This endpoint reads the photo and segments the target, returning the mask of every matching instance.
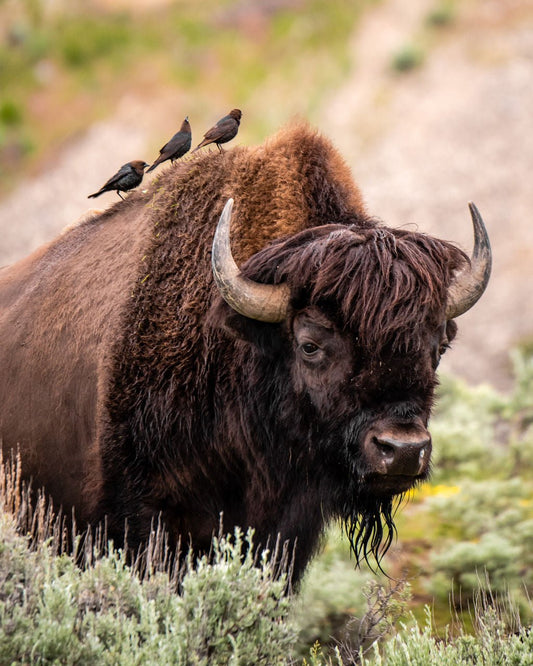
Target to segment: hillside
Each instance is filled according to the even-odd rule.
[[[484,215],[494,246],[494,270],[491,285],[481,304],[462,318],[459,338],[442,367],[474,382],[493,381],[503,388],[509,387],[507,352],[510,346],[529,341],[533,331],[533,308],[525,307],[533,277],[533,226],[529,221],[533,192],[525,180],[533,165],[533,137],[530,130],[533,89],[533,2],[471,0],[465,3],[437,3],[433,0],[418,0],[407,4],[397,0],[387,0],[366,9],[349,38],[347,50],[338,61],[328,64],[330,75],[335,62],[345,61],[346,74],[329,76],[338,82],[321,96],[315,88],[309,90],[319,101],[290,99],[284,107],[278,97],[276,112],[262,119],[263,96],[276,85],[269,80],[256,88],[251,80],[239,141],[257,142],[297,112],[305,114],[331,137],[353,168],[354,176],[361,186],[371,212],[393,226],[411,224],[469,247],[471,240],[466,201],[474,200]],[[109,113],[89,127],[61,139],[56,150],[48,149],[45,161],[32,166],[32,175],[21,175],[15,187],[0,200],[1,263],[10,263],[56,234],[89,208],[85,193],[92,191],[118,166],[133,156],[150,160],[162,140],[155,127],[172,133],[187,108],[199,109],[193,91],[155,79],[142,69],[107,102]],[[197,114],[206,127],[229,105],[217,89],[212,102]],[[259,18],[241,17],[239,29],[248,41],[267,29],[260,23],[271,18],[259,13]],[[403,55],[416,66],[403,73],[393,68],[394,58]],[[427,20],[438,7],[450,7],[442,22]],[[295,26],[305,17],[301,8],[294,15]],[[200,99],[205,103],[209,96],[199,83]],[[99,200],[104,206],[114,200],[111,194]],[[283,98],[282,72],[276,72]],[[161,54],[151,53],[153,66]]]
[[[347,156],[372,212],[393,225],[415,224],[422,230],[460,243],[465,249],[471,248],[471,232],[466,202],[473,199],[482,212],[491,237],[494,259],[492,280],[482,302],[459,320],[459,337],[440,367],[476,383],[489,380],[502,388],[509,388],[508,348],[533,339],[533,308],[529,307],[533,280],[533,226],[529,220],[533,202],[533,191],[525,182],[533,164],[533,136],[531,132],[531,110],[533,103],[533,3],[506,1],[457,3],[453,21],[448,27],[428,25],[427,19],[435,8],[435,2],[418,0],[407,5],[399,0],[390,0],[369,13],[356,32],[352,42],[354,65],[353,75],[324,108],[321,123]],[[406,76],[390,70],[393,55],[418,48],[424,61]]]
[[[508,0],[452,2],[384,0],[366,7],[346,41],[348,50],[328,63],[319,79],[327,36],[312,33],[316,41],[301,42],[302,55],[312,58],[316,81],[302,79],[305,68],[287,52],[255,86],[252,73],[246,93],[233,81],[227,91],[197,82],[190,86],[163,80],[159,86],[149,64],[157,65],[162,53],[145,54],[143,67],[133,75],[129,86],[122,80],[112,98],[102,105],[99,120],[60,139],[56,152],[49,148],[44,160],[34,162],[28,174],[21,173],[14,187],[0,201],[0,264],[12,262],[51,237],[89,208],[86,197],[121,164],[132,158],[152,159],[163,139],[176,128],[190,108],[206,127],[228,109],[229,95],[242,93],[244,117],[239,142],[256,143],[296,113],[305,115],[331,137],[351,165],[372,213],[393,226],[411,225],[471,247],[467,201],[474,200],[485,217],[494,248],[494,276],[482,303],[461,319],[460,336],[442,367],[475,382],[492,381],[502,388],[509,388],[508,348],[531,340],[533,333],[533,308],[526,307],[533,278],[533,226],[529,221],[533,192],[526,182],[533,163],[533,138],[530,130],[533,89],[533,3]],[[262,2],[254,4],[258,11],[242,15],[242,5],[227,3],[226,15],[248,45],[266,39],[272,15],[289,11],[293,27],[324,8],[312,2],[282,2],[266,11]],[[283,73],[301,86],[288,95]],[[267,52],[257,47],[254,68]],[[97,202],[105,206],[115,199],[108,194]],[[346,3],[338,2],[335,7],[346,12]],[[225,24],[220,17],[216,25],[222,32]],[[273,106],[266,101],[276,89]]]

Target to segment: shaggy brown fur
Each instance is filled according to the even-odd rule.
[[[0,435],[7,450],[20,442],[23,465],[38,484],[44,484],[66,508],[74,506],[81,520],[99,521],[107,515],[110,534],[120,541],[126,519],[133,546],[147,538],[153,518],[161,514],[174,540],[190,541],[196,549],[207,549],[222,512],[225,527],[254,525],[257,541],[263,544],[279,535],[297,545],[296,579],[312,556],[325,523],[334,516],[344,519],[356,552],[378,551],[382,536],[381,513],[392,530],[391,507],[395,489],[378,489],[362,447],[369,428],[380,422],[427,423],[431,406],[439,344],[454,337],[454,323],[444,324],[446,291],[455,270],[468,259],[455,247],[424,235],[383,228],[368,216],[346,165],[329,142],[303,123],[285,129],[262,146],[201,155],[161,173],[145,194],[136,192],[101,215],[78,226],[32,256],[0,274],[0,337],[7,342],[0,351]],[[233,251],[245,274],[264,282],[289,282],[293,314],[280,326],[247,320],[226,306],[214,288],[210,265],[211,240],[224,203],[234,197]],[[306,367],[298,361],[293,326],[303,311],[326,325],[345,354],[332,360],[334,371],[306,390]]]
[[[454,272],[464,264],[466,257],[456,246],[423,234],[380,227],[364,229],[358,223],[347,227],[330,225],[314,228],[294,236],[288,241],[275,242],[261,253],[261,267],[257,256],[245,267],[258,281],[268,283],[288,282],[295,297],[295,301],[320,306],[336,319],[341,329],[358,330],[358,345],[378,356],[387,345],[394,351],[412,353],[420,350],[424,343],[423,334],[428,324],[436,327],[442,316],[442,308],[446,301],[447,287]],[[413,321],[418,323],[418,329],[412,329]]]

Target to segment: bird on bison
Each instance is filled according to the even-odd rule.
[[[456,336],[456,318],[473,306],[486,288],[491,268],[490,242],[478,210],[470,204],[475,246],[471,259],[454,245],[421,233],[379,225],[367,212],[348,168],[329,141],[303,123],[285,128],[261,146],[200,155],[161,174],[159,181],[71,230],[0,274],[0,438],[5,451],[19,447],[24,474],[46,489],[67,512],[74,507],[78,522],[96,524],[106,518],[109,536],[121,544],[127,523],[128,544],[136,547],[148,539],[153,521],[162,520],[172,544],[187,543],[197,552],[208,551],[222,514],[224,530],[253,526],[257,547],[280,539],[294,548],[294,581],[301,576],[330,520],[341,519],[356,557],[379,556],[392,540],[394,500],[429,476],[432,443],[428,428],[439,360]]]
[[[106,182],[99,190],[92,194],[88,195],[88,198],[95,198],[106,192],[112,191],[116,191],[120,198],[123,199],[121,192],[126,192],[140,185],[144,176],[144,169],[150,165],[142,160],[135,160],[125,164],[110,178]]]

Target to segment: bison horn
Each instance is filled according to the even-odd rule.
[[[232,255],[230,243],[230,228],[233,199],[229,198],[223,210],[214,237],[212,249],[212,266],[215,282],[222,297],[237,312],[249,318],[265,322],[276,323],[283,321],[287,317],[289,298],[289,289],[286,284],[272,285],[255,282],[243,276]]]
[[[483,294],[487,286],[491,272],[492,260],[491,249],[488,234],[481,216],[475,204],[470,201],[469,206],[474,229],[474,247],[471,259],[471,265],[459,273],[449,287],[446,314],[448,320],[459,316],[471,308]]]

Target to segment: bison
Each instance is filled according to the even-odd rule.
[[[456,319],[479,299],[489,280],[491,257],[487,232],[474,204],[470,204],[476,244],[471,259],[453,244],[413,231],[389,228],[369,216],[347,166],[329,141],[303,122],[285,128],[261,146],[200,155],[167,169],[144,190],[135,192],[100,215],[89,218],[21,261],[0,271],[0,436],[5,451],[19,447],[24,472],[83,523],[95,524],[106,518],[109,537],[121,543],[127,523],[128,543],[135,546],[147,539],[154,519],[161,518],[174,545],[181,539],[200,552],[208,549],[222,514],[224,528],[253,526],[257,545],[279,538],[295,547],[294,577],[297,581],[315,551],[327,523],[337,518],[343,522],[356,558],[378,555],[391,543],[395,499],[429,476],[432,444],[428,426],[439,360],[456,335]]]

